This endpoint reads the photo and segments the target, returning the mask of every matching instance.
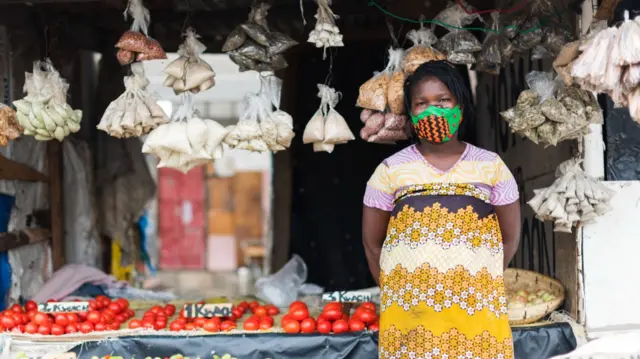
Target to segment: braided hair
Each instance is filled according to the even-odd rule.
[[[407,124],[407,133],[410,134],[410,138],[413,143],[418,143],[418,138],[410,118],[412,105],[412,92],[416,85],[426,78],[432,77],[437,79],[447,86],[455,98],[457,103],[462,109],[463,120],[458,131],[458,138],[462,141],[473,143],[475,135],[474,131],[475,119],[475,108],[470,90],[464,79],[458,70],[450,63],[446,61],[433,61],[426,62],[418,67],[415,72],[406,79],[404,85],[405,104],[407,113],[409,117]]]

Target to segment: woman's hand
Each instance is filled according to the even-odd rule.
[[[387,228],[390,217],[390,212],[385,211],[375,208],[364,206],[363,211],[363,220],[362,224],[363,242],[366,256],[370,271],[376,283],[379,284],[380,266],[380,255],[382,246],[386,236]]]
[[[513,203],[502,206],[496,206],[495,208],[499,223],[500,229],[502,234],[504,257],[504,268],[506,269],[517,251],[519,245],[521,233],[521,219],[520,204],[518,200]]]

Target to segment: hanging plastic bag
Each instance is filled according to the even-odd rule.
[[[419,30],[412,30],[407,33],[407,37],[414,45],[406,51],[402,66],[404,71],[407,76],[411,75],[421,65],[426,62],[445,60],[446,56],[431,46],[437,42],[437,38],[432,31],[421,26]]]
[[[16,112],[10,107],[1,103],[0,104],[0,146],[4,147],[8,145],[8,141],[13,140],[21,136],[21,135],[24,130],[22,126],[18,122],[16,118]]]
[[[462,64],[470,64],[475,62],[475,57],[469,54],[482,50],[482,46],[476,37],[468,31],[457,29],[454,30],[448,29],[450,32],[444,36],[436,43],[435,47],[447,55],[447,58],[450,62]],[[456,3],[450,3],[447,7],[435,17],[437,20],[460,28],[464,27],[476,20],[483,20],[478,14],[469,14]],[[467,10],[472,8],[467,4],[462,4]]]
[[[381,111],[385,111],[387,106],[387,98],[389,82],[391,78],[390,72],[386,69],[378,74],[376,74],[359,88],[359,95],[357,101],[356,106],[367,109]]]
[[[480,54],[478,55],[477,66],[478,71],[482,71],[497,75],[499,73],[502,62],[502,58],[500,48],[500,35],[498,32],[500,28],[499,19],[499,12],[491,12],[492,22],[491,29],[497,32],[490,32],[484,40]]]
[[[118,61],[123,65],[131,63],[134,57],[138,61],[152,60],[157,59],[167,59],[166,54],[159,43],[155,40],[148,37],[148,28],[150,20],[150,15],[149,10],[145,8],[141,0],[129,0],[125,14],[125,21],[129,15],[133,20],[130,30],[125,32],[114,46],[120,49],[117,54]]]
[[[543,32],[541,26],[540,21],[537,17],[533,17],[526,20],[522,25],[522,29],[527,29],[525,30],[521,30],[518,34],[513,40],[513,44],[516,52],[520,52],[521,53],[526,52],[542,42]]]
[[[319,91],[318,96],[321,100],[319,109],[306,126],[303,136],[303,144],[314,143],[314,152],[332,152],[335,144],[343,144],[355,138],[344,119],[335,109],[341,95],[332,88],[322,84],[318,84]]]
[[[308,38],[308,42],[314,44],[318,48],[323,48],[323,58],[326,58],[326,50],[330,47],[344,47],[343,37],[335,21],[339,17],[330,9],[331,0],[317,0],[318,9],[315,16],[316,20],[316,24],[314,28],[310,33]]]
[[[192,28],[188,28],[185,33],[185,41],[180,46],[178,50],[180,57],[173,61],[164,69],[164,73],[167,74],[164,85],[168,87],[172,87],[176,94],[186,91],[197,93],[204,91],[212,87],[215,83],[215,73],[209,64],[204,61],[200,56],[207,48],[198,39],[199,37]]]

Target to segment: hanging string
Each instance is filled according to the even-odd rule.
[[[306,21],[304,13],[304,9],[303,0],[300,0],[299,2],[301,14],[303,22],[303,26],[306,26]]]
[[[491,13],[496,12],[504,14],[516,12],[520,10],[526,6],[531,0],[525,0],[509,9],[499,9],[479,10],[481,11],[475,10],[469,10],[465,5],[462,0],[456,0],[458,6],[466,13],[470,15],[474,15],[475,14],[479,15]]]
[[[327,75],[324,82],[325,85],[330,87],[331,79],[332,81],[333,69],[333,62],[335,54],[334,49],[335,48],[329,48],[329,67]]]
[[[401,17],[390,12],[385,9],[374,0],[371,0],[368,5],[377,8],[378,10],[391,17],[401,21],[417,24],[429,23],[439,25],[448,28],[457,30],[480,31],[499,34],[508,29],[515,29],[518,33],[523,35],[534,32],[542,28],[546,24],[550,17],[541,18],[537,26],[528,29],[522,30],[515,26],[506,26],[502,28],[502,31],[488,28],[476,27],[459,27],[437,20],[418,20]],[[562,12],[557,12],[553,15],[558,15]]]

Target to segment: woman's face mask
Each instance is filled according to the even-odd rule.
[[[425,140],[434,143],[445,143],[451,140],[458,129],[463,119],[461,110],[459,104],[452,108],[442,108],[434,106],[430,106],[416,116],[412,114],[411,117],[414,128],[420,140]]]

